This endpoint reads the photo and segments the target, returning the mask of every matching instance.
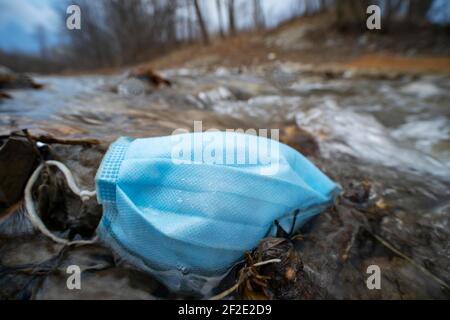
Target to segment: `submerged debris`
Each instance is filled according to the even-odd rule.
[[[321,298],[317,286],[311,279],[309,275],[305,272],[303,263],[301,257],[300,252],[295,249],[294,243],[291,239],[275,238],[266,238],[261,241],[253,256],[262,261],[274,259],[280,259],[280,263],[270,264],[262,266],[259,274],[268,278],[266,292],[271,298],[280,299],[314,299]]]
[[[245,265],[239,270],[237,280],[234,286],[211,299],[222,299],[236,291],[239,298],[252,300],[257,299],[316,299],[321,297],[317,285],[315,285],[308,274],[304,271],[303,264],[300,254],[296,249],[294,244],[295,238],[299,238],[299,235],[293,237],[293,232],[297,216],[299,211],[295,210],[291,230],[287,232],[275,221],[277,228],[277,237],[268,237],[261,240],[258,246],[251,254],[247,252]]]
[[[54,137],[50,135],[40,135],[38,136],[30,135],[30,138],[35,141],[37,141],[48,144],[55,144],[76,145],[81,145],[86,146],[99,145],[100,141],[96,139],[85,138],[83,139],[63,139]]]
[[[4,92],[1,92],[0,90],[0,100],[3,99],[12,99],[12,96]]]
[[[26,88],[37,89],[41,89],[44,87],[42,84],[36,83],[29,75],[15,73],[6,67],[0,66],[0,89],[22,89]]]
[[[237,298],[249,300],[264,299],[316,299],[321,297],[318,289],[309,276],[304,270],[302,260],[291,239],[269,237],[262,240],[259,245],[252,254],[247,253],[245,265],[239,270],[236,282],[232,287],[213,297],[211,299],[215,300],[222,299],[232,294],[237,294]]]
[[[172,86],[172,82],[167,79],[163,77],[152,69],[148,67],[141,67],[134,70],[130,73],[130,77],[132,77],[148,81],[150,83],[154,86],[158,88],[162,86],[168,86],[168,87]]]

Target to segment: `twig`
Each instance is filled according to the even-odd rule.
[[[96,145],[100,144],[100,141],[96,139],[61,139],[53,137],[49,135],[42,135],[36,136],[30,135],[30,137],[37,141],[38,141],[49,144],[56,144],[77,145]]]
[[[10,134],[4,135],[0,135],[0,140],[10,138],[8,137],[14,136],[25,137],[34,141],[39,141],[43,143],[52,144],[78,145],[90,146],[91,145],[97,145],[101,143],[99,140],[90,138],[82,139],[64,139],[56,138],[50,135],[40,135],[36,136],[29,133],[27,128],[22,130],[23,135],[19,134],[18,132],[14,132]]]
[[[394,247],[385,240],[379,236],[373,233],[372,234],[376,240],[377,240],[386,247],[401,257],[406,260],[421,271],[423,272],[432,278],[441,285],[447,289],[450,289],[450,287],[442,280],[436,276],[428,270],[416,262],[411,258],[407,256]]]
[[[252,267],[256,267],[272,263],[277,263],[281,262],[281,259],[272,259],[270,260],[264,261],[253,264]]]
[[[282,259],[272,259],[270,260],[262,261],[254,264],[250,266],[247,266],[242,269],[240,273],[240,276],[237,282],[230,288],[226,290],[221,293],[210,298],[209,300],[220,300],[224,298],[236,290],[237,290],[240,285],[244,282],[246,277],[243,273],[243,271],[244,271],[251,268],[252,267],[258,267],[264,265],[266,265],[272,263],[280,263]]]

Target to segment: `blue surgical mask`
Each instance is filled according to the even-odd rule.
[[[295,208],[300,210],[295,226],[295,231],[311,217],[321,212],[333,199],[338,187],[316,167],[298,152],[284,144],[263,137],[229,132],[207,132],[140,139],[121,138],[111,145],[97,173],[96,184],[98,201],[103,205],[103,216],[98,229],[99,235],[132,261],[155,271],[163,282],[173,289],[177,290],[192,286],[190,275],[202,277],[213,277],[221,275],[243,258],[244,253],[256,247],[261,239],[275,233],[274,220],[278,220],[285,230],[289,230],[293,220],[292,212]]]

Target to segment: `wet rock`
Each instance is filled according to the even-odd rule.
[[[158,288],[158,284],[149,276],[131,269],[121,268],[116,267],[114,268],[96,271],[86,271],[81,273],[81,290],[69,290],[67,287],[67,273],[65,271],[56,271],[46,277],[41,286],[33,298],[37,299],[54,300],[59,300],[102,299],[109,300],[113,299],[128,300],[151,300],[155,299],[153,292]]]
[[[317,285],[313,282],[308,274],[304,270],[303,263],[299,251],[296,250],[293,242],[289,239],[275,238],[265,238],[260,243],[255,253],[259,261],[267,261],[273,259],[280,259],[280,263],[274,263],[262,266],[260,271],[260,275],[269,277],[268,284],[268,290],[272,293],[272,298],[279,299],[316,299],[321,298]]]
[[[132,77],[143,80],[147,81],[155,87],[168,86],[172,86],[172,82],[162,76],[152,69],[148,67],[141,67],[134,70],[130,73],[130,77]]]
[[[22,89],[26,88],[39,89],[43,88],[43,85],[35,82],[30,76],[23,74],[19,74],[15,73],[6,67],[0,66],[0,89]]]
[[[25,206],[23,201],[19,201],[19,202],[15,204],[3,211],[0,215],[0,236],[4,236],[10,238],[20,236],[29,235],[34,233],[34,228],[29,219],[26,212]]]
[[[450,269],[441,267],[450,264],[450,250],[448,244],[450,241],[450,234],[448,227],[450,221],[449,216],[450,211],[448,205],[444,210],[445,214],[440,214],[436,212],[420,215],[413,212],[400,212],[394,216],[387,216],[382,220],[381,225],[380,235],[391,243],[395,244],[395,247],[412,259],[419,265],[424,267],[437,277],[447,284],[450,283]],[[439,284],[429,277],[429,281],[432,281],[439,289]]]
[[[76,246],[66,251],[63,256],[57,267],[60,271],[64,271],[71,265],[75,265],[79,266],[82,272],[87,271],[92,271],[105,270],[110,268],[115,267],[116,264],[111,250],[107,248],[100,244],[90,244],[92,245]]]
[[[0,265],[3,267],[9,267],[9,268],[38,265],[42,264],[58,255],[63,246],[54,242],[39,233],[34,235],[14,238],[14,241],[9,241],[0,246]]]
[[[432,83],[427,82],[423,81],[417,81],[407,85],[402,88],[402,92],[422,98],[424,99],[439,95],[441,91],[439,87],[438,87]]]
[[[19,272],[15,272],[9,269],[4,269],[0,266],[0,299],[3,300],[21,300],[32,299],[34,291],[40,284],[43,278],[42,276],[38,275],[31,275]]]
[[[4,92],[0,92],[0,102],[1,100],[2,99],[12,99],[12,96]]]
[[[316,157],[320,155],[319,145],[314,137],[307,131],[297,127],[295,124],[291,126],[287,126],[282,128],[280,132],[280,141],[288,145],[297,150],[305,156],[309,156]]]
[[[30,142],[26,138],[20,137],[9,137],[0,148],[0,206],[7,207],[12,205],[21,199],[23,195],[23,191],[30,175],[37,164],[39,156]]]

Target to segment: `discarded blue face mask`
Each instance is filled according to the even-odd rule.
[[[298,229],[309,218],[321,212],[333,199],[338,187],[314,165],[295,150],[277,141],[257,136],[228,132],[206,132],[140,139],[121,138],[111,145],[97,173],[96,184],[98,201],[103,205],[103,216],[98,229],[99,235],[132,261],[159,273],[160,279],[173,289],[185,289],[188,275],[211,276],[221,275],[243,258],[244,253],[256,247],[261,239],[276,232],[273,221],[277,219],[285,230],[289,230],[293,221],[292,213],[295,208],[300,210],[294,229]]]

